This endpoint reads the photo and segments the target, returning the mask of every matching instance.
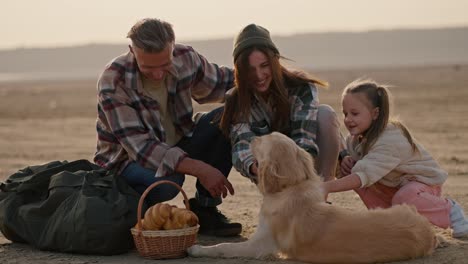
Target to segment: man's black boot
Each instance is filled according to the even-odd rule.
[[[201,207],[198,202],[194,197],[189,200],[190,209],[196,214],[199,219],[200,228],[199,233],[203,235],[218,236],[236,236],[240,234],[242,230],[242,225],[239,223],[232,223],[215,207]]]

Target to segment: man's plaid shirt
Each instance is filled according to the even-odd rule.
[[[170,146],[165,143],[166,135],[160,120],[160,105],[144,91],[139,70],[132,52],[128,52],[114,59],[107,65],[98,82],[97,150],[94,159],[95,163],[107,169],[121,172],[131,161],[135,161],[142,166],[156,171],[156,177],[165,176],[172,174],[180,160],[187,154],[179,148]],[[233,86],[233,73],[231,69],[208,62],[204,57],[188,46],[176,44],[174,48],[172,66],[170,72],[165,79],[165,84],[168,90],[168,109],[173,117],[174,124],[178,132],[185,136],[191,136],[194,125],[192,118],[193,112],[192,99],[201,104],[205,103],[224,102],[225,92]]]

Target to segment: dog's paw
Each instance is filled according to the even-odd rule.
[[[194,257],[209,257],[213,258],[218,257],[222,257],[224,256],[223,252],[224,251],[217,246],[218,245],[211,246],[193,245],[187,249],[189,256]]]
[[[194,245],[190,247],[187,250],[188,255],[192,257],[201,257],[202,255],[202,250],[203,252],[202,246],[198,245]]]

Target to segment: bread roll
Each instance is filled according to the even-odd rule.
[[[181,208],[173,207],[171,211],[171,215],[169,219],[164,223],[163,228],[165,230],[181,229],[197,225],[198,223],[198,218],[192,211],[185,209]]]
[[[148,209],[145,213],[144,217],[144,221],[142,223],[144,231],[145,230],[160,230],[166,221],[170,218],[171,212],[171,206],[168,204],[161,203],[157,203],[149,208]]]
[[[143,222],[144,224],[144,219],[141,219],[141,227],[144,231],[145,227],[144,229],[144,225]],[[134,227],[134,228],[138,228],[138,220],[137,222]]]
[[[187,209],[183,208],[179,208],[163,203],[157,203],[146,210],[144,217],[141,221],[143,230],[169,230],[180,229],[195,226],[198,224],[198,217],[191,211]]]
[[[197,216],[192,211],[185,209],[180,209],[182,210],[178,210],[175,212],[172,213],[176,215],[175,216],[174,218],[179,218],[179,220],[177,221],[184,223],[184,228],[189,227],[191,227],[197,225],[199,220]]]

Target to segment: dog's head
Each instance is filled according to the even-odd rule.
[[[318,179],[314,166],[313,158],[304,150],[296,145],[294,141],[288,137],[278,132],[273,132],[271,134],[255,138],[251,143],[251,147],[254,157],[258,163],[258,187],[261,193],[266,194],[278,192],[286,188],[310,179]]]

